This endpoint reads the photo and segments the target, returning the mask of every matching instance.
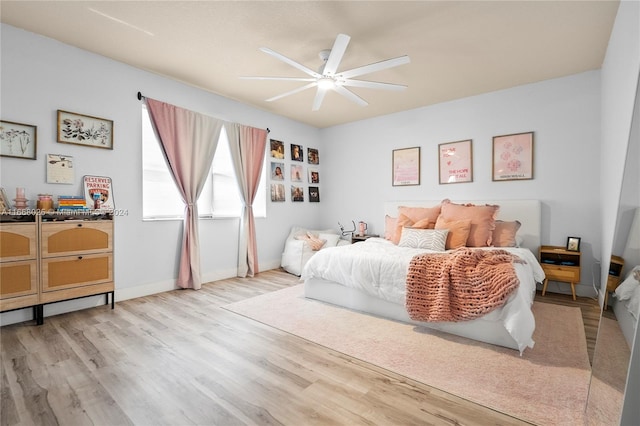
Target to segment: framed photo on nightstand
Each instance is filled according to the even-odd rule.
[[[580,251],[580,246],[581,238],[577,237],[568,237],[567,239],[566,250],[569,251],[576,251],[576,252]]]

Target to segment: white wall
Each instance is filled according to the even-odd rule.
[[[2,53],[0,113],[2,120],[38,125],[37,161],[2,157],[0,161],[0,184],[13,199],[16,187],[25,187],[28,199],[35,200],[38,193],[65,194],[81,194],[81,177],[86,174],[112,176],[116,208],[128,210],[128,215],[117,217],[115,224],[115,266],[116,300],[173,289],[177,270],[182,225],[181,221],[142,222],[142,205],[141,103],[136,97],[138,90],[147,96],[205,114],[260,128],[270,128],[272,138],[309,147],[319,148],[319,133],[317,129],[123,64],[2,23],[0,28]],[[261,269],[278,267],[285,239],[292,223],[312,225],[318,222],[321,203],[273,203],[267,201],[267,219],[257,219],[258,256]],[[204,220],[200,222],[201,262],[204,281],[236,276],[238,220],[229,220]],[[56,113],[58,109],[114,120],[114,150],[107,150],[56,142]],[[74,185],[46,184],[45,154],[66,154],[74,157],[75,181]],[[45,315],[101,302],[96,298],[45,306]],[[30,309],[2,314],[2,324],[30,319]]]
[[[325,158],[331,165],[330,172],[323,175],[324,188],[322,226],[331,226],[338,222],[362,221],[370,223],[370,232],[382,234],[384,225],[383,201],[419,199],[540,199],[543,207],[542,224],[542,244],[565,245],[568,236],[580,236],[583,260],[582,279],[576,291],[581,295],[594,296],[592,270],[599,281],[596,261],[600,260],[599,167],[599,147],[600,83],[598,70],[423,108],[321,130]],[[534,180],[493,182],[491,176],[493,135],[534,131]],[[472,138],[473,150],[473,183],[440,184],[438,176],[438,144]],[[391,163],[392,149],[421,146],[421,184],[417,186],[393,187],[391,180]],[[549,291],[570,293],[570,286],[560,283],[549,283]]]

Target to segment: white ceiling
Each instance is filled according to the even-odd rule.
[[[596,69],[601,67],[618,6],[618,1],[194,1],[2,1],[0,5],[1,21],[122,62],[321,128]],[[327,94],[319,111],[311,111],[315,88],[271,102],[266,99],[301,86],[307,83],[240,80],[240,76],[252,75],[306,77],[302,72],[260,51],[259,47],[268,47],[314,70],[322,64],[318,52],[331,47],[339,32],[352,37],[338,72],[401,55],[409,55],[412,63],[357,78],[408,85],[406,91],[396,92],[358,88],[351,89],[370,104],[364,108],[333,92]],[[161,98],[161,94],[143,93],[148,96]]]

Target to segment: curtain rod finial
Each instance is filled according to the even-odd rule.
[[[142,96],[143,97],[140,91],[139,93],[138,91],[137,96],[138,100],[142,100]]]

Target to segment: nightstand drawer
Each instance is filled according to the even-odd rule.
[[[545,272],[546,278],[553,281],[574,282],[580,282],[580,268],[564,266],[546,265],[543,264],[542,267]]]
[[[619,276],[613,276],[609,275],[607,281],[607,291],[614,292],[619,285],[621,280]]]

